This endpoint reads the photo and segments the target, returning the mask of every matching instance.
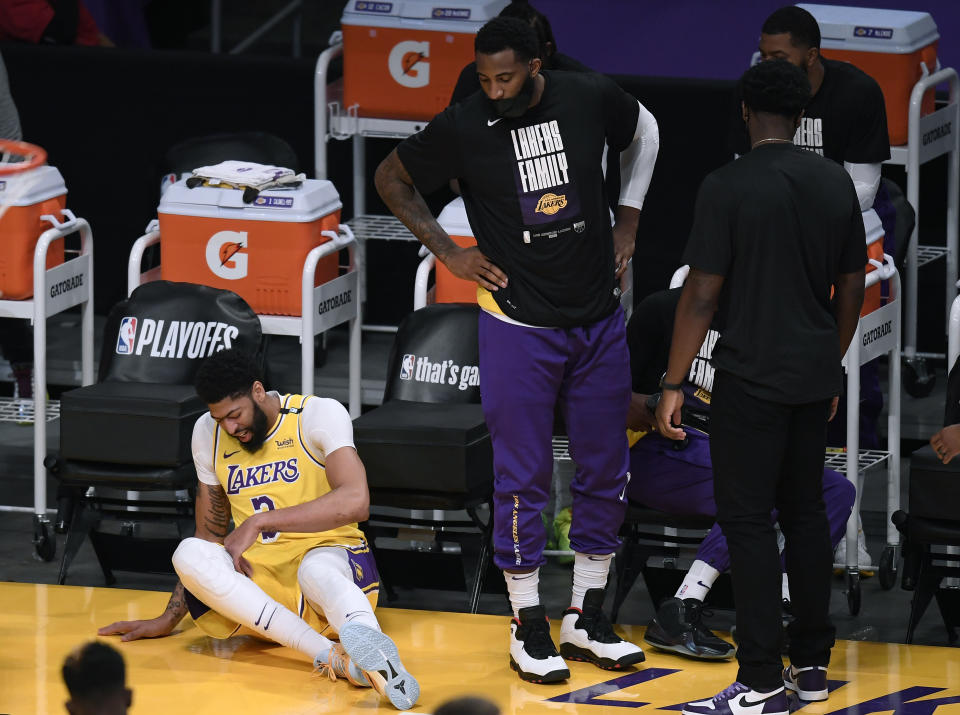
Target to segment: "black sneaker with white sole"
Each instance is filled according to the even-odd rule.
[[[542,605],[519,609],[518,616],[511,620],[510,665],[524,681],[536,683],[555,683],[569,678],[570,673],[564,661],[560,656],[550,636],[549,623]]]

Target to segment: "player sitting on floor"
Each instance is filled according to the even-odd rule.
[[[99,635],[123,634],[122,640],[169,635],[189,609],[197,625],[211,637],[226,638],[239,633],[254,634],[300,651],[333,681],[339,676],[360,687],[373,687],[400,709],[410,709],[418,699],[419,686],[400,661],[395,644],[381,630],[373,611],[380,586],[375,562],[357,522],[368,518],[369,496],[364,468],[354,448],[351,421],[344,407],[334,400],[302,395],[282,395],[265,389],[254,359],[233,349],[215,353],[201,365],[196,378],[197,393],[210,409],[195,424],[191,448],[198,476],[196,536],[182,540],[172,560],[180,580],[163,614],[153,620],[117,622],[100,629]],[[236,528],[227,534],[231,515]]]

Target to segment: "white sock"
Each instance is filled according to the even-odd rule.
[[[318,612],[322,613],[331,626],[338,631],[348,621],[356,621],[376,630],[381,630],[368,598],[355,583],[346,550],[340,547],[318,547],[308,552],[302,560],[298,573],[298,581],[307,600]]]
[[[282,645],[296,649],[313,660],[319,656],[324,660],[332,642],[311,628],[305,621],[270,597],[249,578],[235,571],[231,557],[221,545],[194,537],[182,541],[173,556],[173,564],[184,587],[211,609],[257,632]]]
[[[516,573],[504,572],[508,593],[514,616],[519,618],[519,609],[539,605],[539,567],[528,573]]]
[[[786,572],[783,572],[782,577],[782,600],[790,601],[790,594],[788,580],[788,576]]]
[[[693,599],[703,602],[720,573],[720,572],[702,560],[695,560],[688,571],[681,585],[674,596],[681,599]]]
[[[607,581],[609,567],[613,554],[600,555],[575,552],[571,606],[578,609],[582,608],[585,595],[588,590],[598,588],[605,588]]]

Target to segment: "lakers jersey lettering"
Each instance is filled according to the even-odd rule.
[[[253,452],[246,451],[241,443],[218,426],[214,434],[214,471],[230,502],[233,519],[237,526],[258,511],[270,511],[299,505],[320,498],[331,491],[323,461],[326,457],[305,439],[306,433],[304,407],[312,398],[298,395],[281,396],[281,412],[261,447]],[[353,523],[322,532],[261,533],[258,541],[261,546],[253,552],[245,555],[262,563],[279,563],[286,559],[297,558],[311,548],[325,544],[355,545],[362,542],[362,534]]]
[[[227,495],[238,494],[242,490],[266,485],[281,479],[289,484],[298,480],[300,476],[297,457],[284,461],[279,461],[245,467],[232,464],[227,465]]]
[[[697,355],[691,364],[687,380],[708,393],[712,393],[715,371],[710,362],[714,348],[719,337],[719,331],[709,329]],[[703,401],[709,403],[709,398]]]
[[[528,226],[578,218],[580,209],[578,195],[574,186],[564,138],[558,120],[552,120],[509,130],[515,161],[515,180],[524,224]],[[566,225],[562,230],[553,228],[541,234],[525,230],[522,240],[529,244],[533,238],[555,238],[572,230],[572,225]]]
[[[817,118],[803,117],[795,133],[794,142],[795,145],[823,156],[824,155],[823,142],[823,122],[822,118]]]
[[[511,130],[511,136],[516,157],[521,184],[524,192],[547,189],[569,183],[568,163],[559,129],[558,122],[554,121]]]

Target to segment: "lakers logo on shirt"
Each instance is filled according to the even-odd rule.
[[[558,195],[551,193],[545,193],[539,200],[535,210],[538,213],[543,213],[547,215],[553,215],[562,209],[567,206],[567,200],[565,195]]]
[[[351,564],[353,568],[355,575],[355,581],[360,583],[363,579],[363,569],[361,565],[355,561],[351,560]]]

